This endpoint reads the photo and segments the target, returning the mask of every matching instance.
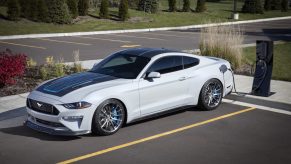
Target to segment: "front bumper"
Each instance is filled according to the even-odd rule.
[[[71,136],[81,135],[83,134],[87,134],[91,132],[89,131],[82,131],[74,132],[70,130],[67,128],[52,128],[40,125],[36,123],[31,121],[32,120],[27,120],[24,122],[24,126],[25,125],[30,128],[37,131],[42,132],[53,135]]]
[[[31,100],[34,100],[35,102],[46,106],[50,105],[54,107],[53,111],[57,110],[57,113],[51,113],[46,110],[42,109],[35,109],[35,106],[28,104],[26,108],[28,116],[26,122],[25,120],[25,125],[32,129],[54,135],[77,135],[86,134],[91,132],[91,126],[92,120],[95,110],[97,107],[93,105],[90,107],[84,109],[72,110],[65,108],[60,101],[53,98],[48,97],[43,94],[37,94],[33,92],[27,97]],[[28,101],[27,103],[32,103]]]

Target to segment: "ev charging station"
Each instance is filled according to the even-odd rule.
[[[262,96],[266,97],[270,96],[270,86],[272,74],[273,62],[273,49],[274,45],[273,41],[266,41],[258,40],[256,43],[256,66],[253,83],[252,90],[252,94],[258,96]]]

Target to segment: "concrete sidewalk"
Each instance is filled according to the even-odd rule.
[[[291,82],[289,82],[274,80],[271,81],[271,90],[274,94],[268,97],[262,97],[250,95],[251,90],[253,79],[253,77],[239,75],[235,75],[236,88],[238,92],[243,93],[247,93],[246,95],[242,95],[238,96],[236,93],[232,93],[232,94],[226,97],[226,99],[230,99],[236,101],[241,101],[250,102],[254,104],[256,104],[260,102],[260,105],[264,106],[268,106],[274,108],[282,109],[287,110],[291,107]],[[6,112],[15,109],[22,107],[24,107],[26,102],[26,97],[27,97],[29,93],[24,93],[24,94],[9,96],[0,98],[0,113]],[[90,61],[91,66],[94,62]]]

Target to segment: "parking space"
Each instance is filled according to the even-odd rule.
[[[84,36],[59,37],[49,38],[27,39],[5,40],[0,40],[0,51],[7,49],[17,52],[24,53],[40,63],[44,63],[46,56],[54,56],[56,60],[62,57],[67,62],[73,61],[72,52],[79,49],[80,55],[80,59],[83,60],[102,59],[109,54],[122,49],[134,47],[146,47],[165,48],[181,50],[189,50],[199,48],[200,33],[200,29],[188,29],[186,30],[157,31],[153,32],[131,33],[94,35]],[[239,25],[245,36],[244,44],[255,43],[257,39],[280,40],[291,41],[291,23],[290,18],[286,20],[281,20],[264,22],[244,24]]]
[[[291,161],[289,154],[291,146],[291,132],[289,126],[291,119],[290,115],[280,114],[242,106],[232,105],[224,102],[217,110],[211,111],[201,111],[193,107],[177,111],[127,125],[114,135],[101,137],[89,135],[77,137],[70,137],[52,136],[34,131],[22,126],[25,116],[24,108],[18,109],[13,115],[2,113],[0,116],[0,142],[1,146],[0,155],[1,163],[55,163],[59,162],[68,163],[74,162],[87,163],[187,163],[264,163],[290,163]]]

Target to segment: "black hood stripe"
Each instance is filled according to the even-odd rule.
[[[82,73],[74,74],[53,80],[37,88],[37,91],[43,92],[44,93],[53,95],[61,97],[62,96],[77,89],[91,85],[99,83],[117,79],[116,77],[112,77],[112,76],[89,72],[84,72]]]

